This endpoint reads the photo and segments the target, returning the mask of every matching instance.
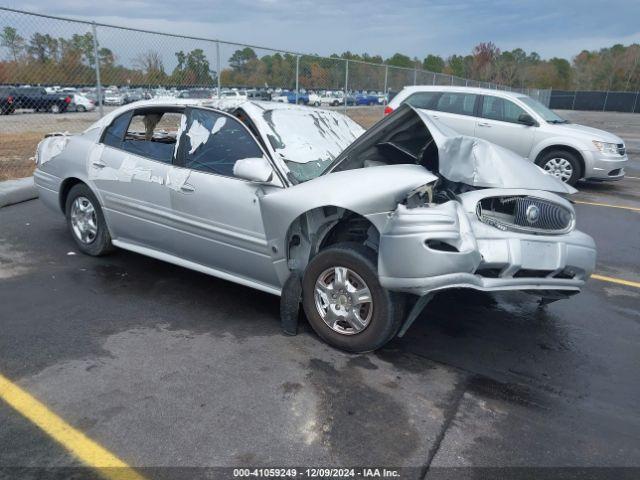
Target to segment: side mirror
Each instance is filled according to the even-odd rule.
[[[263,183],[267,183],[271,181],[274,173],[271,165],[267,159],[263,157],[258,157],[256,158],[251,158],[241,159],[235,162],[233,169],[234,176],[240,178],[254,182]]]
[[[524,113],[518,117],[518,123],[520,123],[528,126],[532,126],[537,125],[537,123],[530,114]]]

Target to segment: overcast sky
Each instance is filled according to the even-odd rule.
[[[387,57],[397,52],[422,58],[429,52],[445,56],[455,53],[466,54],[479,42],[493,41],[503,50],[518,47],[537,52],[544,58],[556,56],[570,58],[584,49],[596,49],[618,43],[627,44],[640,41],[640,0],[486,0],[482,1],[402,0],[387,2],[372,0],[133,0],[125,1],[103,0],[98,1],[74,0],[0,0],[0,5],[44,13],[93,20],[100,22],[207,37],[325,55],[349,50],[356,53],[366,52]]]

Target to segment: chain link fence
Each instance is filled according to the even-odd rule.
[[[196,98],[235,97],[345,109],[348,114],[367,126],[382,117],[382,108],[394,94],[409,85],[451,85],[502,89],[506,87],[424,70],[307,54],[182,35],[155,32],[37,14],[0,7],[0,114],[0,180],[29,175],[33,169],[32,157],[37,144],[46,133],[61,131],[80,132],[113,108],[138,100],[163,97]],[[528,94],[548,105],[548,90],[526,90]]]
[[[614,91],[575,91],[553,90],[550,95],[550,107],[556,109],[594,111],[626,112],[629,113],[640,113],[640,92]]]

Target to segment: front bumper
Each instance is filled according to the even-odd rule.
[[[489,291],[508,290],[535,290],[554,291],[568,294],[578,292],[594,269],[596,257],[595,243],[591,237],[577,230],[564,235],[533,235],[500,230],[480,222],[474,214],[466,213],[460,203],[452,201],[438,206],[410,209],[399,206],[380,238],[379,261],[380,285],[391,290],[420,295],[447,288],[470,288]]]
[[[619,156],[606,155],[596,151],[581,151],[585,165],[584,179],[588,180],[619,180],[625,177],[625,168],[628,164],[629,160],[627,155]]]

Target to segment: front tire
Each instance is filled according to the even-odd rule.
[[[311,260],[306,269],[303,280],[303,307],[310,324],[316,333],[330,345],[349,352],[360,353],[376,350],[384,345],[395,336],[401,325],[404,308],[404,297],[387,290],[380,285],[377,272],[377,254],[371,249],[357,243],[340,243],[323,250]]]
[[[61,113],[61,109],[59,105],[55,104],[52,104],[49,109],[51,113],[52,113],[56,114]]]
[[[101,256],[114,250],[101,207],[93,192],[84,184],[77,184],[71,188],[65,203],[65,213],[68,227],[79,249],[84,253],[93,256]]]
[[[537,165],[547,172],[555,176],[569,185],[574,186],[581,177],[581,167],[579,159],[573,153],[563,150],[553,150],[546,153],[536,161]]]

